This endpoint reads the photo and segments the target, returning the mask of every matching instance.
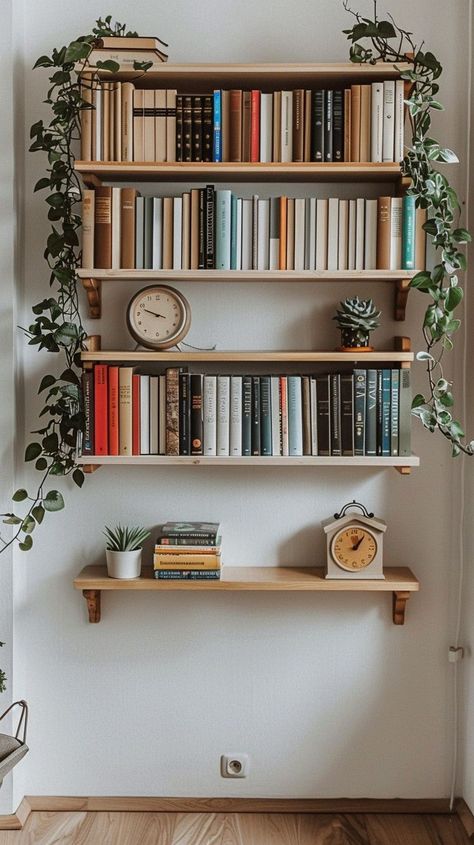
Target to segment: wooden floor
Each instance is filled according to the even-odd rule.
[[[446,815],[383,814],[359,815],[300,814],[219,814],[115,812],[32,812],[23,830],[16,832],[0,832],[0,845],[469,845],[470,841],[466,835],[458,817]]]

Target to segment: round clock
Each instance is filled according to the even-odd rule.
[[[370,565],[374,559],[377,553],[377,541],[373,532],[360,524],[355,523],[353,524],[347,524],[342,528],[333,536],[331,544],[331,554],[336,564],[343,569],[347,571],[359,571],[364,569]]]
[[[176,345],[185,337],[189,330],[191,322],[190,304],[180,292],[168,285],[151,285],[137,292],[129,302],[127,310],[127,326],[130,333],[137,343],[147,348],[155,350],[164,350]]]

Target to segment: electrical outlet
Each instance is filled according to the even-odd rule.
[[[249,756],[245,753],[228,753],[221,756],[221,776],[225,778],[244,778],[248,776],[250,765]]]

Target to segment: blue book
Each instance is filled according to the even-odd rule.
[[[415,197],[410,195],[404,195],[402,203],[402,269],[415,270],[415,220],[416,214]]]
[[[391,374],[391,420],[390,424],[391,436],[391,456],[398,456],[399,450],[399,384],[400,382],[398,369],[392,369]]]
[[[302,390],[301,377],[292,375],[287,377],[288,399],[288,420],[289,456],[303,456],[303,437],[302,414]]]
[[[222,121],[221,98],[221,90],[214,90],[213,95],[213,162],[222,162]]]
[[[237,196],[232,193],[231,196],[231,223],[230,246],[230,269],[235,270],[237,269]]]
[[[221,190],[219,189],[215,191],[215,233],[216,269],[222,269],[227,270],[231,269],[231,191],[226,189]]]
[[[391,371],[385,368],[382,372],[382,456],[391,456],[391,416],[390,412],[391,404]]]
[[[373,369],[367,369],[366,399],[365,441],[365,454],[369,456],[375,456],[377,453],[377,370]]]

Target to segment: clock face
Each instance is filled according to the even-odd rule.
[[[373,533],[364,527],[356,523],[352,525],[349,524],[336,533],[332,540],[331,547],[331,553],[336,564],[343,569],[347,571],[359,571],[367,567],[374,559],[377,553],[377,541]]]
[[[169,286],[163,285],[146,287],[140,291],[133,297],[128,306],[127,317],[128,329],[134,338],[140,345],[153,349],[166,349],[176,345],[187,334],[190,324],[190,306],[184,296],[178,291]]]

